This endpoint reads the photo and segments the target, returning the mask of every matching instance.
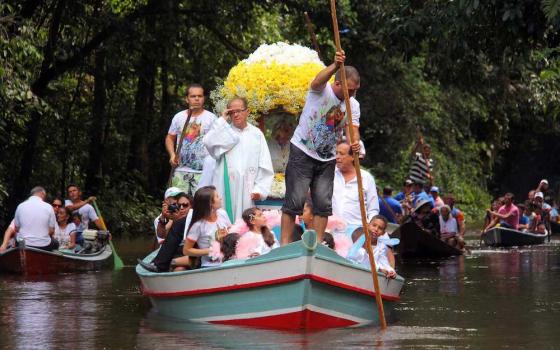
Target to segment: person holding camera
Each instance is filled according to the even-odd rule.
[[[192,206],[192,200],[186,195],[184,203],[178,204],[178,196],[185,193],[182,190],[176,187],[170,187],[165,191],[164,200],[162,203],[162,210],[159,216],[154,221],[154,226],[158,245],[161,245],[165,241],[174,221],[187,215],[188,211]]]

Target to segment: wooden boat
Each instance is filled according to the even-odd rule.
[[[273,250],[269,253],[252,259],[229,261],[219,266],[187,271],[163,273],[152,273],[137,265],[136,271],[141,281],[142,293],[147,296],[160,314],[189,321],[196,322],[278,329],[319,329],[374,324],[379,322],[371,273],[368,269],[355,265],[318,242],[314,231],[306,231],[301,240]],[[389,279],[378,273],[386,316],[390,316],[404,282],[404,278]],[[151,261],[157,252],[152,252],[144,261]]]
[[[499,227],[495,227],[490,230],[482,234],[481,238],[487,246],[502,247],[519,246],[530,245],[543,244],[548,235],[538,234],[527,232],[523,232],[511,229]]]
[[[408,222],[401,225],[391,236],[392,237],[400,239],[400,243],[397,247],[397,251],[400,256],[404,258],[442,258],[464,254],[461,250],[451,246],[441,240],[429,232],[423,229],[414,222]]]
[[[108,244],[98,252],[90,254],[77,254],[55,250],[51,252],[22,245],[15,248],[11,248],[0,254],[0,271],[28,275],[54,274],[61,273],[89,271],[98,270],[105,267],[109,267],[113,265],[112,250]]]

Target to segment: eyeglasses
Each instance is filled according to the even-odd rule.
[[[237,114],[243,112],[247,110],[247,108],[243,109],[237,110],[231,110],[229,113],[232,115]]]
[[[189,208],[190,206],[190,204],[188,203],[179,203],[178,202],[177,207],[182,208]]]

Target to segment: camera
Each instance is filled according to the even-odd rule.
[[[178,205],[175,203],[168,205],[168,212],[171,213],[177,212],[179,209]]]

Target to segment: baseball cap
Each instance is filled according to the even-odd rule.
[[[539,182],[541,183],[544,183],[548,185],[549,183],[547,179],[543,179]]]
[[[534,198],[539,198],[544,199],[544,197],[543,192],[536,192],[534,196]]]
[[[164,195],[164,199],[166,199],[170,197],[174,197],[181,193],[185,192],[183,191],[177,187],[171,187],[166,190]]]
[[[437,186],[433,186],[432,188],[431,186],[430,192],[435,192],[439,193],[439,188]]]
[[[412,185],[413,183],[414,182],[410,179],[406,179],[405,182],[405,186],[408,185]]]

